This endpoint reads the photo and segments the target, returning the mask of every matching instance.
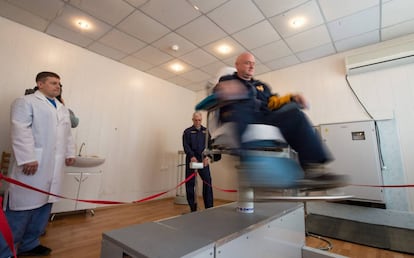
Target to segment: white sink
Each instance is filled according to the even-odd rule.
[[[104,163],[105,162],[105,158],[103,158],[96,156],[77,156],[75,159],[75,163],[71,166],[78,167],[93,167],[98,166]]]

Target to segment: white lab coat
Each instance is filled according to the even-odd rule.
[[[56,194],[60,194],[61,181],[63,177],[65,162],[66,158],[75,157],[75,148],[73,139],[71,133],[71,126],[69,110],[56,99],[56,108],[51,104],[41,92],[37,91],[35,93],[18,98],[13,102],[11,110],[11,138],[14,157],[11,168],[11,173],[10,177],[37,188]],[[56,202],[58,198],[40,193],[11,184],[10,184],[7,192],[10,210],[26,210],[38,208],[49,202]],[[22,172],[23,164],[33,161],[38,161],[39,164],[37,172],[33,175],[26,175]]]

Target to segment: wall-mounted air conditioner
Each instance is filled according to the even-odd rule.
[[[370,52],[363,53],[351,56],[346,57],[345,60],[346,73],[349,75],[371,71],[395,66],[414,62],[414,41],[410,41],[405,43],[386,47]]]

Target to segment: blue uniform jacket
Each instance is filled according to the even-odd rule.
[[[187,163],[192,157],[196,157],[199,162],[203,161],[202,160],[202,154],[206,146],[205,145],[206,138],[204,138],[208,135],[207,130],[203,125],[198,131],[194,126],[192,126],[184,130],[183,137],[183,145],[184,151],[186,154],[186,159]]]
[[[278,95],[276,94],[272,94],[270,88],[264,83],[258,80],[252,79],[248,81],[242,79],[237,76],[237,73],[235,73],[231,75],[227,75],[220,78],[219,81],[236,80],[238,80],[247,88],[252,101],[251,104],[255,106],[255,110],[258,111],[270,111],[268,107],[268,101],[271,96]]]

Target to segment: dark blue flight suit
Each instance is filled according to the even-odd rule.
[[[186,154],[186,178],[192,174],[194,170],[190,168],[189,164],[192,157],[196,157],[197,162],[203,162],[203,156],[202,154],[205,148],[206,138],[207,134],[208,135],[206,127],[201,126],[200,130],[195,128],[197,127],[191,126],[184,131],[183,136],[183,147]],[[210,173],[209,166],[202,169],[198,169],[198,173],[204,182],[203,183],[203,195],[204,205],[206,209],[212,207],[213,207],[213,193],[211,185],[211,177]],[[197,210],[197,205],[195,202],[195,189],[194,191],[196,177],[186,182],[186,195],[188,203],[192,212]]]
[[[248,124],[263,124],[272,125],[278,127],[289,145],[299,154],[299,160],[302,166],[311,163],[323,163],[332,159],[331,155],[324,146],[320,138],[316,133],[307,117],[296,103],[292,101],[275,110],[268,109],[268,101],[272,94],[269,87],[261,81],[252,79],[248,81],[239,78],[235,72],[234,74],[221,77],[219,81],[238,80],[246,87],[249,93],[248,99],[222,108],[221,113],[226,115],[221,115],[221,120],[236,122],[238,129],[237,135],[241,137]]]

